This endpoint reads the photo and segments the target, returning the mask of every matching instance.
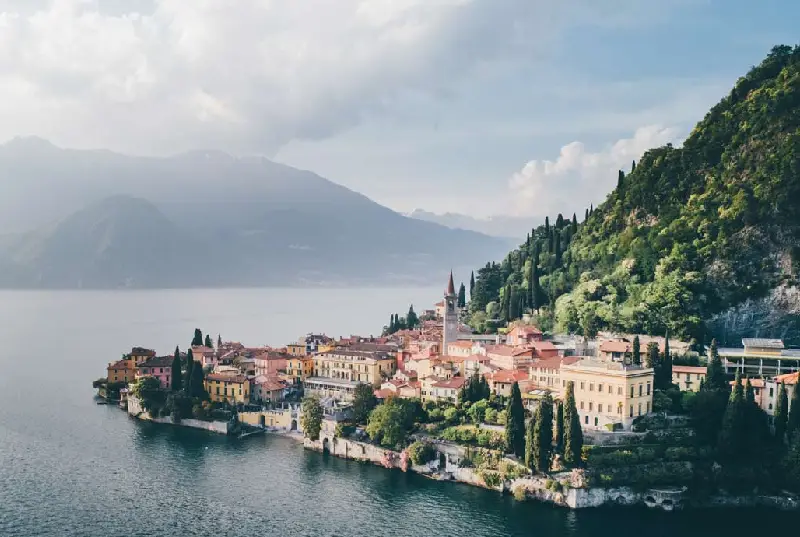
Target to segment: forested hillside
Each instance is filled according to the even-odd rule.
[[[662,334],[667,330],[681,337],[707,341],[711,334],[732,342],[743,335],[775,336],[792,340],[798,337],[800,298],[796,288],[800,256],[800,47],[779,46],[759,65],[737,81],[732,91],[700,121],[681,147],[666,146],[650,150],[626,173],[620,170],[617,187],[597,209],[586,211],[583,223],[560,217],[534,230],[527,241],[498,264],[490,264],[478,271],[471,301],[472,324],[481,331],[495,324],[486,319],[516,319],[528,308],[538,315],[541,326],[576,333],[591,333],[604,329]]]

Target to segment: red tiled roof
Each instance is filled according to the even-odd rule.
[[[601,352],[621,353],[630,352],[631,350],[631,344],[624,341],[609,340],[602,343],[599,348]]]
[[[796,385],[798,382],[798,372],[780,375],[775,377],[774,379],[778,384],[783,383],[787,385]]]
[[[531,334],[542,334],[541,330],[539,330],[536,326],[528,325],[517,325],[508,333],[515,332],[519,332],[526,335]]]
[[[543,369],[559,369],[563,365],[571,365],[581,360],[581,357],[575,356],[571,356],[567,357],[554,357],[542,359],[535,362],[531,365],[531,368],[540,370]]]
[[[395,394],[391,390],[385,389],[379,389],[374,391],[374,394],[377,399],[385,399]]]
[[[132,362],[125,360],[119,360],[109,365],[107,369],[111,369],[115,370],[126,369],[133,370],[135,367],[130,367],[132,364]]]
[[[473,344],[473,342],[472,341],[464,340],[458,340],[448,344],[448,346],[453,346],[461,348],[472,348]]]
[[[220,381],[229,383],[242,384],[249,381],[244,375],[228,375],[215,373],[207,374],[206,380],[213,381]]]
[[[441,380],[437,382],[432,385],[433,387],[442,388],[446,388],[459,389],[465,384],[466,380],[464,377],[455,377],[445,380]]]
[[[504,345],[488,345],[486,349],[487,354],[493,354],[503,356],[519,356],[532,353],[530,349],[519,347],[515,347]]]
[[[507,383],[519,382],[528,378],[528,374],[526,372],[517,370],[517,371],[500,370],[495,372],[488,375],[489,378],[492,382]]]

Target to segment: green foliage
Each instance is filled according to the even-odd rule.
[[[733,90],[701,120],[680,148],[669,145],[648,151],[627,175],[620,171],[616,188],[596,210],[587,211],[584,223],[551,226],[549,220],[531,232],[530,237],[499,264],[489,264],[478,272],[470,311],[485,311],[486,305],[519,292],[526,296],[527,306],[536,311],[549,303],[556,307],[549,311],[557,329],[591,335],[602,329],[632,333],[663,333],[668,329],[680,339],[706,341],[707,327],[717,328],[714,318],[749,299],[758,299],[779,285],[796,283],[796,273],[780,261],[800,246],[800,206],[794,201],[800,198],[800,116],[797,112],[800,99],[800,47],[775,47],[764,61],[739,80]],[[514,319],[513,301],[507,303],[506,316]]]
[[[192,399],[185,394],[180,392],[173,392],[166,396],[165,411],[171,415],[173,421],[177,423],[182,419],[192,417],[192,411],[193,403]]]
[[[796,433],[800,432],[800,378],[799,380],[795,385],[792,396],[791,403],[789,407],[787,426],[786,430],[788,438],[792,438]]]
[[[371,413],[368,420],[366,431],[372,440],[386,447],[400,448],[405,444],[408,433],[413,427],[415,422],[416,407],[413,403],[403,399],[391,398],[383,404],[377,406]]]
[[[631,358],[632,363],[636,365],[641,365],[641,352],[639,336],[637,335],[633,339]]]
[[[484,422],[487,410],[488,410],[488,401],[485,399],[483,399],[474,403],[467,409],[466,413],[469,418],[471,422],[477,425]]]
[[[583,438],[581,426],[574,395],[574,384],[571,380],[567,385],[566,395],[564,405],[564,459],[567,464],[577,466],[581,464],[581,456],[583,445]]]
[[[781,382],[778,394],[778,400],[774,414],[774,437],[778,445],[781,446],[786,442],[786,433],[788,422],[788,398],[785,386],[783,382]]]
[[[359,384],[355,390],[353,404],[353,420],[359,424],[365,424],[371,412],[377,405],[377,399],[375,395],[372,386],[368,384]]]
[[[671,398],[664,392],[660,390],[656,390],[653,396],[653,412],[668,412],[672,407],[673,402]]]
[[[150,376],[143,376],[132,385],[131,393],[141,401],[142,408],[154,416],[163,408],[166,401],[166,392],[161,389],[160,382],[157,378]]]
[[[180,352],[178,347],[176,347],[174,356],[173,361],[171,365],[171,390],[174,392],[179,391],[183,388],[182,375],[182,363],[180,357]]]
[[[413,464],[418,466],[426,464],[436,459],[437,455],[437,451],[434,446],[429,443],[420,441],[416,441],[407,448],[408,454]]]
[[[318,398],[314,397],[307,397],[303,399],[302,408],[302,415],[301,420],[304,433],[306,437],[313,441],[318,441],[321,429],[323,416],[323,410]]]
[[[542,399],[537,409],[534,430],[534,438],[533,453],[536,470],[543,473],[549,472],[553,447],[553,401],[551,396],[548,392]]]
[[[728,386],[721,359],[718,352],[717,343],[716,339],[713,339],[709,351],[709,364],[707,370],[707,374],[704,385],[705,389],[713,390],[728,391]]]
[[[558,401],[556,404],[555,421],[555,449],[557,453],[562,453],[564,445],[564,406],[562,401]]]
[[[485,410],[484,419],[485,423],[494,424],[498,423],[498,411],[495,409],[490,407]]]
[[[747,431],[746,400],[740,374],[737,371],[735,386],[731,393],[723,418],[718,447],[721,455],[728,460],[735,460],[743,458],[746,452],[748,429]]]
[[[524,408],[518,383],[516,381],[512,386],[511,398],[506,409],[507,415],[507,420],[505,432],[506,448],[507,452],[512,453],[521,458],[525,456],[525,419]]]
[[[191,393],[191,377],[194,367],[194,360],[192,350],[190,347],[187,351],[186,356],[184,372],[183,379],[183,388],[186,393]]]
[[[201,363],[194,361],[191,376],[189,395],[191,398],[207,399],[208,395],[205,389],[204,382],[204,372]]]
[[[212,340],[209,334],[206,334],[204,342],[204,345],[209,348],[212,348],[213,350],[214,346]]]
[[[204,342],[203,337],[202,331],[198,328],[197,327],[194,331],[194,336],[191,343],[191,346],[202,346]]]
[[[459,403],[466,404],[488,399],[491,395],[491,391],[488,382],[484,376],[475,371],[472,376],[469,377],[460,390],[459,399]]]
[[[464,283],[461,283],[458,290],[457,301],[457,305],[460,309],[466,306],[466,291]]]

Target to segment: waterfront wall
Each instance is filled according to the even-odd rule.
[[[139,419],[165,424],[176,425],[200,429],[220,434],[230,434],[232,430],[229,422],[219,421],[208,421],[192,419],[183,419],[178,423],[173,422],[171,417],[154,418],[143,408],[139,399],[133,395],[129,395],[127,410],[128,414]]]

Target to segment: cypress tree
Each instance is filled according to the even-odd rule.
[[[709,351],[709,364],[707,370],[707,375],[705,385],[706,390],[715,390],[724,391],[728,389],[722,364],[718,351],[716,339],[713,339]]]
[[[556,404],[555,427],[555,447],[557,452],[562,453],[564,445],[564,407],[563,402],[559,401]]]
[[[634,159],[632,162],[631,168],[631,172],[632,174],[635,170],[636,168],[636,164]]]
[[[723,417],[718,446],[721,455],[730,460],[740,458],[745,455],[747,442],[746,405],[745,395],[740,373],[737,371],[735,384],[728,401]]]
[[[554,235],[554,247],[553,245],[554,250],[556,267],[560,267],[562,259],[561,244],[561,233],[555,230]]]
[[[459,307],[462,308],[466,306],[466,290],[463,281],[460,285],[458,292],[458,296],[457,301]]]
[[[673,375],[672,366],[673,364],[672,357],[669,345],[670,334],[668,329],[665,333],[665,337],[664,354],[663,359],[660,364],[663,386],[665,390],[672,386],[672,379]]]
[[[209,348],[213,348],[213,343],[209,334],[206,334],[204,342],[204,345]]]
[[[191,346],[202,346],[204,342],[203,337],[202,331],[198,328],[196,328],[194,332],[194,336],[192,340]]]
[[[182,363],[180,358],[180,354],[179,347],[176,346],[173,360],[171,366],[171,391],[175,392],[179,391],[183,388],[182,377],[181,373]]]
[[[190,391],[191,397],[201,398],[204,399],[208,396],[204,386],[204,377],[202,365],[198,362],[194,362],[194,366],[192,370],[191,379],[191,387]]]
[[[222,341],[221,336],[222,335],[218,334],[217,345],[217,349],[219,349],[222,345]]]
[[[635,365],[641,365],[641,357],[640,340],[638,334],[634,338],[632,348],[632,363]]]
[[[584,222],[586,222],[588,220],[589,216],[589,210],[588,207],[585,211]]]
[[[536,311],[537,313],[544,304],[544,298],[539,279],[539,271],[538,267],[539,261],[539,250],[537,245],[534,249],[534,255],[531,264],[530,304],[532,309]]]
[[[571,380],[567,385],[564,413],[564,459],[566,463],[575,466],[580,466],[583,443],[583,438],[579,415],[577,411],[574,394],[574,384]]]
[[[647,345],[647,349],[645,357],[645,367],[650,368],[656,369],[659,361],[659,354],[658,343],[652,342]],[[661,386],[658,379],[659,375],[658,370],[655,373],[656,378],[655,381],[655,385],[659,387]]]
[[[620,170],[618,172],[617,195],[621,197],[623,193],[623,184],[625,176],[624,171]]]
[[[549,216],[546,216],[545,223],[545,235],[546,237],[550,236],[550,229]]]
[[[795,433],[800,432],[800,374],[798,374],[798,381],[795,385],[793,391],[790,405],[788,405],[789,410],[787,424],[787,438],[791,441]]]
[[[555,234],[553,229],[550,229],[547,236],[547,250],[548,254],[553,254],[554,252],[554,234]]]
[[[536,440],[536,436],[535,429],[537,425],[538,412],[537,410],[529,422],[526,429],[525,454],[524,462],[526,467],[533,471],[536,471],[536,452],[535,448]]]
[[[779,446],[781,446],[785,443],[788,418],[788,398],[784,382],[781,382],[778,394],[778,400],[774,415],[774,437]]]
[[[564,224],[564,220],[563,216],[560,212],[557,216],[556,222],[555,226],[557,230],[561,230],[563,228]]]
[[[536,413],[537,415],[534,432],[535,437],[534,442],[534,458],[537,470],[542,473],[549,472],[552,453],[553,435],[553,403],[552,398],[548,392],[542,399]]]
[[[524,457],[525,451],[525,423],[524,408],[518,383],[516,382],[512,385],[511,397],[507,409],[506,438],[506,446],[507,452],[513,453],[518,457]]]
[[[592,215],[594,210],[593,208],[593,204],[590,204],[589,213],[590,217]]]
[[[413,304],[411,304],[408,311],[406,318],[406,327],[409,329],[413,329],[419,324],[419,320],[417,315],[413,308]],[[446,349],[443,351],[446,352]]]
[[[475,282],[474,271],[471,272],[470,281],[470,286],[469,290],[470,296],[470,300],[472,300],[475,286]]]
[[[192,373],[194,369],[194,362],[192,350],[191,348],[187,350],[186,357],[185,367],[186,371],[185,375],[183,379],[184,385],[184,390],[188,396],[191,392],[191,379]]]
[[[573,236],[577,232],[578,226],[577,218],[575,213],[573,213],[571,224],[571,233]]]

